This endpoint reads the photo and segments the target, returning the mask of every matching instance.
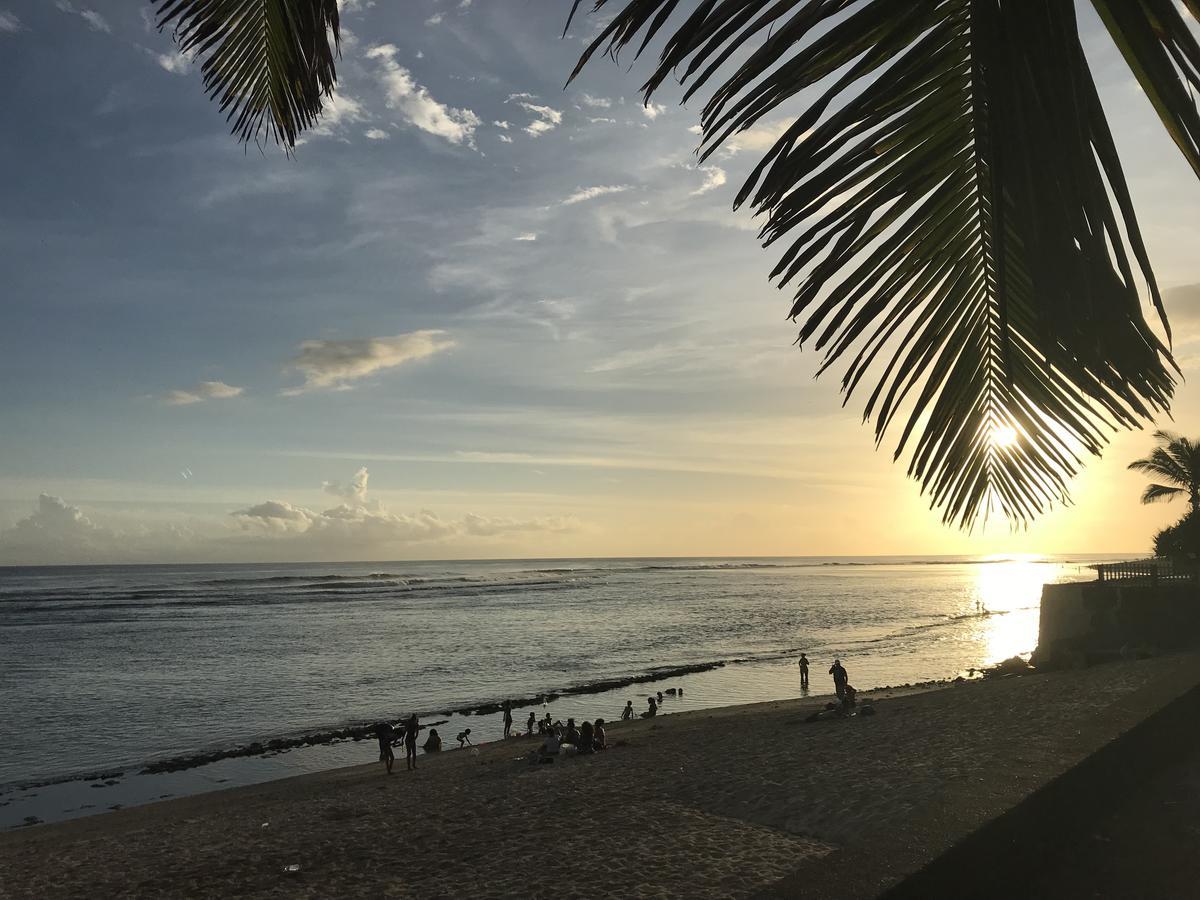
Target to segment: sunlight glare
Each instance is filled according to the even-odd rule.
[[[1018,432],[1012,426],[1006,425],[993,427],[989,439],[993,447],[1002,449],[1014,446],[1018,441]]]

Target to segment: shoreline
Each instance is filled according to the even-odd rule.
[[[811,897],[873,897],[1200,684],[1200,656],[1180,654],[1068,671],[869,692],[878,714],[805,723],[806,715],[824,706],[824,697],[744,704],[613,725],[607,752],[531,767],[522,757],[535,742],[520,738],[485,745],[476,752],[420,756],[418,771],[385,776],[375,762],[0,834],[0,861],[15,897],[78,897],[120,893],[141,896],[341,896],[382,892],[397,896],[439,896],[467,888],[483,896],[561,897],[561,886],[585,884],[591,896],[791,896],[798,885]]]

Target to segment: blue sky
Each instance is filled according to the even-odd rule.
[[[346,2],[339,91],[324,121],[289,160],[276,147],[239,147],[203,93],[198,68],[181,57],[138,2],[0,2],[0,84],[4,85],[0,227],[5,273],[0,358],[0,562],[605,555],[1056,552],[1139,549],[1176,511],[1136,507],[1139,479],[1122,468],[1149,445],[1146,434],[1125,436],[1076,483],[1077,504],[1016,535],[1003,526],[969,537],[944,528],[850,408],[842,411],[835,376],[813,382],[817,358],[793,347],[787,299],[766,282],[774,257],[758,247],[750,215],[729,210],[737,185],[780,126],[768,120],[697,169],[697,109],[680,108],[669,90],[648,110],[635,95],[644,67],[598,60],[565,92],[562,83],[597,22],[585,17],[561,40],[566,4],[525,0]],[[1195,255],[1200,189],[1092,16],[1085,31],[1157,272],[1175,313],[1179,356],[1190,369],[1200,328],[1200,265]],[[1199,396],[1184,384],[1176,409],[1178,427],[1195,432]]]

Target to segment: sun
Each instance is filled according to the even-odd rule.
[[[1011,426],[1007,425],[993,426],[989,438],[991,445],[998,449],[1003,449],[1011,447],[1017,444],[1019,437],[1018,432]]]

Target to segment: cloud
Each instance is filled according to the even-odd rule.
[[[88,23],[89,27],[95,31],[107,33],[111,33],[111,27],[101,14],[91,9],[85,8],[81,9],[77,8],[68,0],[57,0],[56,7],[62,12],[78,16]]]
[[[13,14],[7,11],[0,10],[0,33],[15,33],[24,30],[20,20]]]
[[[719,167],[715,166],[706,166],[699,169],[705,176],[705,181],[699,188],[691,192],[692,196],[702,195],[724,184],[727,178],[725,171]]]
[[[360,502],[365,502],[368,488],[369,474],[367,467],[360,467],[355,473],[349,484],[343,485],[337,481],[323,481],[322,488],[324,492],[337,496],[356,500]]]
[[[651,102],[643,106],[642,111],[647,118],[654,120],[660,115],[666,111],[666,107],[660,104],[656,104]]]
[[[333,95],[323,100],[323,109],[317,125],[309,131],[312,135],[327,137],[333,136],[351,125],[365,121],[368,116],[361,102],[352,96],[340,90],[335,90]]]
[[[606,117],[588,117],[588,122],[595,124],[616,124],[617,120]]]
[[[507,121],[499,120],[493,122],[493,125],[498,128],[505,130],[509,129],[510,125]]]
[[[526,92],[521,92],[517,93],[513,93],[509,94],[504,103],[509,103],[520,100],[533,100],[538,99],[536,95]]]
[[[439,330],[422,330],[388,337],[342,340],[312,340],[303,342],[286,368],[301,371],[305,377],[304,385],[284,391],[287,397],[319,389],[349,390],[351,383],[377,372],[429,357],[455,346],[455,342],[443,337],[446,332]]]
[[[532,103],[525,99],[520,99],[532,96],[526,94],[510,95],[508,102],[514,102],[535,117],[523,130],[532,137],[537,137],[552,130],[562,122],[563,112],[547,106]]]
[[[697,135],[701,134],[704,131],[701,125],[697,124],[691,126],[687,129],[689,133]]]
[[[584,105],[595,108],[607,108],[611,107],[612,103],[611,99],[600,97],[595,97],[586,93],[582,93],[579,99]]]
[[[396,62],[397,48],[390,44],[372,46],[366,53],[366,58],[378,60],[380,68],[379,80],[385,91],[387,106],[399,111],[408,122],[421,130],[446,140],[451,143],[473,145],[474,133],[481,120],[472,110],[449,107],[436,101],[425,88],[414,81],[410,72]]]
[[[723,149],[724,154],[731,156],[743,150],[760,151],[765,151],[771,148],[789,127],[794,123],[790,119],[779,119],[760,124],[734,135],[725,142]]]
[[[170,391],[163,397],[164,402],[172,406],[188,405],[208,400],[233,398],[242,395],[245,390],[241,387],[232,386],[219,381],[205,381],[187,389],[178,389]]]
[[[518,519],[467,513],[459,520],[446,519],[425,508],[414,513],[393,513],[382,503],[367,497],[368,470],[364,467],[358,470],[350,484],[345,486],[335,482],[325,482],[323,487],[326,492],[347,498],[348,502],[324,511],[318,512],[284,501],[271,500],[232,512],[232,517],[242,530],[277,540],[301,540],[305,542],[350,546],[362,552],[369,552],[368,547],[437,541],[465,537],[492,537],[531,532],[566,533],[578,530],[579,524],[574,518],[557,516],[529,519]]]
[[[561,205],[572,205],[598,197],[605,195],[625,192],[630,189],[630,185],[612,185],[608,186],[597,186],[586,188],[581,188],[563,200]]]
[[[442,13],[438,13],[431,16],[425,20],[425,24],[429,26],[435,26],[441,23],[444,17]]]
[[[513,144],[513,138],[507,135],[499,135],[499,140],[504,143]]]
[[[518,235],[513,239],[517,241],[529,242],[538,240],[538,235],[533,232],[527,232]]]
[[[159,66],[169,73],[183,75],[188,73],[191,64],[191,60],[186,55],[178,51],[166,54],[154,54],[154,58]]]
[[[364,132],[364,136],[372,140],[385,140],[391,138],[388,132],[382,129],[376,128],[371,128]]]

